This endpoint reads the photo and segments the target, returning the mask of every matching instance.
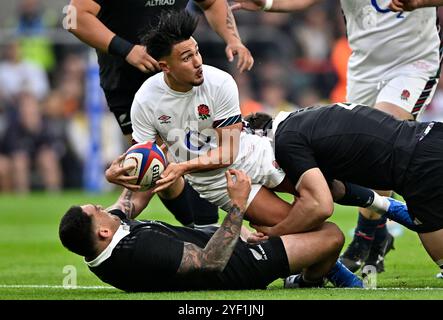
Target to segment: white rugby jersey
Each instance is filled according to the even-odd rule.
[[[349,43],[352,51],[348,67],[348,76],[350,80],[367,82],[380,81],[387,77],[391,78],[400,75],[432,77],[436,75],[439,67],[439,48],[440,44],[439,31],[437,25],[437,11],[434,7],[418,9],[411,12],[392,13],[387,7],[391,0],[341,0],[341,5],[345,16]]]
[[[131,110],[131,115],[134,141],[141,142],[148,140],[153,141],[158,133],[168,147],[176,162],[182,162],[187,161],[218,146],[214,128],[219,128],[231,125],[242,121],[239,103],[238,88],[233,78],[228,73],[207,65],[203,66],[204,81],[202,85],[193,87],[190,91],[183,93],[172,90],[165,82],[163,72],[148,79],[136,94]],[[244,170],[251,178],[253,184],[274,188],[284,179],[284,172],[276,165],[275,158],[269,139],[242,132],[240,138],[239,148],[237,156],[230,168]],[[226,167],[209,171],[194,172],[187,175],[188,180],[192,185],[203,197],[224,208],[226,204],[226,182],[225,175]],[[250,193],[250,202],[257,193],[258,189]]]
[[[204,83],[194,87],[190,91],[183,93],[172,90],[165,82],[163,72],[148,79],[136,93],[131,110],[131,115],[133,130],[133,139],[138,142],[155,140],[157,133],[168,146],[171,153],[177,162],[183,162],[195,158],[201,153],[217,147],[217,141],[214,136],[214,128],[224,127],[241,121],[241,115],[237,85],[230,74],[211,66],[203,65]]]

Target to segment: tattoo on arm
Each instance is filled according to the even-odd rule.
[[[204,249],[203,249],[192,243],[185,243],[182,260],[177,273],[182,274],[198,270],[205,271],[223,271],[231,256],[239,237],[243,220],[243,214],[238,206],[234,205],[226,216],[221,226],[214,234],[209,241]]]
[[[228,29],[229,30],[230,30],[232,35],[236,38],[240,40],[240,38],[235,21],[233,14],[227,2],[226,1],[227,8],[226,25]]]
[[[133,192],[127,189],[125,189],[123,193],[121,199],[122,197],[121,205],[121,209],[126,215],[128,219],[132,219],[134,216],[135,210],[135,206],[133,202],[132,203]]]

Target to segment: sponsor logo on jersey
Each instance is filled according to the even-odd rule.
[[[175,4],[175,0],[149,0],[145,3],[145,7],[150,6],[150,7],[157,6],[163,6],[167,5],[171,6]]]
[[[171,117],[166,115],[163,115],[159,117],[158,120],[160,120],[160,124],[167,124],[172,122],[168,120],[172,119],[171,118]]]
[[[204,104],[202,104],[197,107],[198,117],[201,120],[205,120],[210,117],[211,117],[210,112],[210,110],[208,106]]]
[[[210,147],[209,143],[211,142],[211,136],[208,136],[201,133],[197,131],[190,130],[188,127],[185,131],[186,132],[185,137],[185,144],[188,150],[196,152],[202,151],[207,151]]]
[[[401,100],[405,100],[406,101],[408,100],[410,96],[410,92],[409,91],[405,89],[405,90],[402,91],[401,96]]]

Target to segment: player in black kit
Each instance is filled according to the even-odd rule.
[[[115,116],[125,137],[130,143],[132,130],[130,115],[130,109],[136,92],[145,80],[160,70],[157,61],[150,56],[145,47],[141,46],[139,36],[148,26],[157,22],[161,12],[165,10],[184,10],[189,0],[160,1],[153,0],[71,0],[71,5],[74,9],[76,20],[69,31],[84,42],[97,49],[98,60],[100,69],[100,81],[110,110]],[[195,0],[196,4],[203,10],[211,27],[221,36],[226,43],[226,54],[229,60],[238,55],[237,67],[242,71],[251,69],[254,61],[248,49],[243,45],[237,30],[234,18],[225,0]],[[207,225],[217,223],[218,219],[218,208],[200,197],[186,182],[183,191],[179,196],[173,199],[162,199],[163,203],[175,216],[178,221],[185,225]],[[110,182],[127,187],[127,180],[113,178],[119,175],[107,169],[106,176]],[[199,214],[195,214],[196,208],[200,209]]]
[[[242,171],[230,170],[226,172],[227,190],[233,205],[219,229],[202,231],[184,227],[178,227],[156,221],[140,221],[132,220],[146,205],[145,193],[136,193],[126,190],[115,205],[107,211],[97,205],[72,206],[63,217],[60,224],[59,233],[63,245],[73,252],[83,256],[91,271],[103,281],[117,288],[127,291],[164,291],[230,289],[262,289],[275,280],[303,270],[303,277],[299,284],[321,286],[324,276],[337,287],[362,287],[362,282],[339,262],[336,261],[344,242],[344,237],[340,230],[332,223],[323,223],[315,230],[301,234],[291,234],[280,237],[271,237],[257,244],[250,244],[238,238],[261,236],[250,232],[241,226],[251,185],[250,178]]]
[[[280,113],[273,121],[267,114],[258,114],[246,117],[250,120],[252,129],[261,129],[274,136],[276,160],[286,173],[294,187],[298,197],[287,218],[272,227],[257,228],[270,236],[311,230],[328,218],[333,213],[333,200],[327,183],[335,179],[379,190],[393,190],[402,196],[406,202],[410,217],[410,228],[417,231],[426,250],[443,272],[443,186],[443,124],[436,122],[424,123],[409,121],[400,121],[381,111],[362,105],[342,103],[324,107],[310,107],[291,113]]]

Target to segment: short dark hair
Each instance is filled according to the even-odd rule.
[[[245,117],[244,120],[248,122],[249,126],[252,130],[265,130],[270,129],[270,128],[272,124],[272,117],[268,114],[262,112],[258,112],[256,113],[252,113]]]
[[[92,227],[92,220],[91,216],[87,215],[80,206],[71,206],[61,220],[59,228],[59,237],[62,243],[68,250],[85,257],[91,257],[95,256],[96,252]]]
[[[147,48],[147,52],[156,60],[171,54],[172,48],[177,43],[190,39],[198,24],[198,18],[185,10],[179,11],[163,11],[160,16],[157,26],[150,26],[145,35],[141,39],[141,44]]]

